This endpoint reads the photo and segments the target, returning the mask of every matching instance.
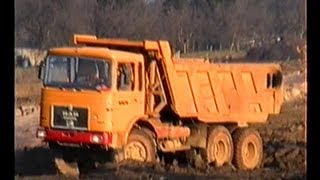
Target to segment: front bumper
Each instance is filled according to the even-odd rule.
[[[107,146],[112,144],[112,135],[111,133],[99,132],[88,132],[78,131],[47,129],[42,129],[42,128],[37,130],[37,135],[36,133],[37,138],[41,138],[45,141],[49,142],[66,143],[84,145],[100,145]]]

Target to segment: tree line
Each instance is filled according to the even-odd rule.
[[[275,38],[280,37],[289,42],[294,43],[306,37],[305,15],[305,0],[56,0],[52,1],[34,0],[15,0],[15,46],[44,49],[49,47],[68,44],[74,33],[93,34],[100,37],[123,38],[138,40],[148,39],[153,40],[160,39],[169,40],[174,49],[185,52],[234,48],[238,50],[244,49],[257,42],[266,43]]]

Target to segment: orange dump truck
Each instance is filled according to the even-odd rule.
[[[40,68],[39,75],[43,82],[41,104],[40,127],[37,131],[37,137],[42,138],[57,155],[58,162],[76,162],[80,164],[84,162],[103,161],[109,152],[113,152],[112,157],[118,161],[126,159],[132,159],[140,161],[157,161],[159,152],[165,153],[181,151],[200,153],[205,161],[216,166],[232,163],[240,169],[249,170],[258,168],[262,161],[263,155],[263,144],[259,133],[250,126],[259,123],[265,123],[269,114],[279,114],[283,102],[281,66],[274,64],[259,64],[241,63],[215,64],[207,63],[202,59],[195,59],[173,58],[170,45],[167,41],[131,41],[119,39],[109,39],[86,35],[73,35],[73,47],[61,47],[49,49],[47,57]]]

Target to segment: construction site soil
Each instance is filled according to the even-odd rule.
[[[79,177],[66,177],[58,173],[53,163],[53,159],[47,146],[35,137],[35,132],[39,122],[39,108],[34,108],[30,111],[26,113],[21,111],[21,107],[25,104],[38,106],[40,100],[39,95],[30,95],[30,97],[22,97],[16,96],[15,141],[15,179],[44,179],[48,180],[53,179],[151,179],[155,180],[176,179],[278,179],[306,179],[306,125],[305,121],[306,103],[306,91],[300,89],[298,93],[287,98],[279,115],[274,115],[270,116],[266,124],[262,124],[254,126],[260,132],[263,139],[264,147],[264,155],[262,167],[256,170],[250,171],[243,171],[235,169],[232,165],[226,165],[220,168],[206,166],[200,159],[191,164],[182,157],[175,159],[171,155],[171,161],[166,163],[150,164],[143,164],[136,162],[125,162],[119,165],[113,165],[101,167],[84,173]],[[284,75],[291,78],[285,79],[285,88],[294,88],[293,84],[305,84],[304,71],[302,64],[297,61],[288,61],[283,64]]]

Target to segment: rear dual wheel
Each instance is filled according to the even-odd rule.
[[[233,162],[235,166],[239,169],[246,170],[251,170],[257,168],[261,165],[263,156],[263,145],[262,140],[258,132],[255,130],[248,128],[244,128],[246,129],[237,129],[233,134],[234,143],[235,151]]]
[[[233,143],[231,135],[227,128],[223,126],[216,126],[209,131],[209,136],[208,134],[206,153],[208,163],[210,164],[215,163],[213,164],[217,167],[223,166],[225,164],[231,163],[233,156]]]
[[[217,167],[223,166],[225,164],[233,163],[238,169],[245,170],[252,170],[256,168],[260,167],[263,157],[263,143],[261,137],[257,131],[253,129],[249,128],[242,128],[236,129],[232,135],[232,137],[228,129],[223,126],[216,126],[209,131],[207,142],[206,154],[208,163],[213,164]]]

